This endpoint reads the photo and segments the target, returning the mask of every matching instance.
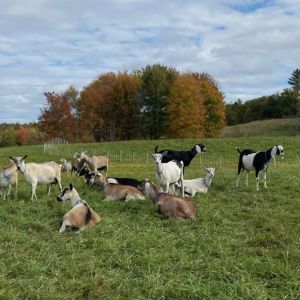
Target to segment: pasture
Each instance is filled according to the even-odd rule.
[[[86,187],[82,177],[79,181],[66,174],[62,175],[63,187],[71,181],[79,193],[102,218],[98,225],[78,234],[71,232],[58,234],[63,214],[71,208],[70,203],[64,206],[56,200],[58,188],[53,185],[50,196],[46,196],[46,186],[37,186],[37,201],[30,201],[31,189],[19,173],[19,184],[18,199],[0,200],[0,299],[240,299],[300,299],[300,201],[299,197],[300,137],[256,138],[222,139],[138,141],[69,145],[63,145],[49,153],[44,153],[42,145],[36,146],[0,148],[0,166],[9,165],[8,156],[28,155],[27,162],[40,162],[52,159],[58,162],[63,157],[69,159],[68,154],[83,149],[100,155],[109,153],[110,160],[108,174],[113,176],[155,179],[155,166],[146,153],[153,151],[154,147],[187,150],[200,141],[207,147],[207,153],[195,158],[185,172],[185,178],[205,177],[203,166],[215,166],[220,164],[208,193],[195,195],[192,200],[197,205],[198,217],[194,220],[161,220],[150,200],[125,202],[104,202],[102,192]],[[249,174],[249,187],[245,186],[243,176],[239,188],[235,188],[238,154],[234,147],[251,148],[264,151],[276,143],[284,146],[285,160],[276,159],[276,165],[272,162],[268,171],[268,190],[261,184],[259,193],[255,191],[255,172]]]

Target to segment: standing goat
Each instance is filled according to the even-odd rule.
[[[284,156],[284,151],[282,145],[274,145],[273,147],[264,152],[256,152],[250,149],[246,149],[242,151],[237,148],[237,150],[240,154],[239,159],[238,170],[238,174],[236,182],[236,187],[238,187],[241,172],[245,170],[247,171],[246,176],[246,186],[248,186],[248,174],[251,170],[255,169],[256,175],[256,190],[259,191],[259,172],[262,171],[264,178],[264,187],[267,188],[266,177],[266,173],[269,165],[272,158],[275,158],[275,155],[279,155],[283,160]]]
[[[31,196],[31,200],[37,199],[36,190],[37,184],[47,184],[48,196],[50,193],[51,184],[55,184],[58,183],[60,191],[62,187],[61,184],[61,167],[56,162],[52,161],[38,164],[39,163],[24,163],[27,156],[26,154],[24,157],[10,157],[10,159],[14,161],[18,171],[22,173],[29,184],[31,184],[32,190]]]
[[[12,186],[15,186],[15,198],[17,197],[17,193],[18,177],[17,168],[14,162],[13,165],[9,167],[5,167],[1,170],[0,171],[0,188],[2,188],[4,190],[3,195],[3,200],[7,199],[10,195]]]
[[[199,153],[203,153],[206,151],[206,147],[202,144],[196,144],[191,150],[187,151],[164,150],[162,150],[158,151],[158,146],[155,147],[155,153],[158,153],[163,154],[164,152],[168,152],[164,156],[162,160],[162,163],[166,163],[173,160],[182,161],[185,167],[189,166],[189,165],[194,157]]]
[[[104,156],[98,156],[92,155],[94,156],[88,156],[86,153],[86,151],[83,151],[79,153],[79,156],[78,156],[81,161],[81,165],[83,162],[86,163],[90,170],[95,172],[104,170],[107,177],[108,167],[108,157]]]
[[[213,168],[214,167],[206,168],[207,167],[203,168],[206,170],[207,174],[205,178],[199,178],[187,180],[183,180],[184,187],[185,193],[186,193],[193,197],[196,193],[207,193],[208,190],[211,185],[212,179],[214,176],[215,172],[218,168],[219,167]]]
[[[87,204],[87,202],[81,199],[76,189],[70,184],[68,187],[64,188],[61,192],[57,197],[57,201],[65,201],[70,200],[72,204],[73,208],[68,212],[64,215],[63,220],[61,227],[59,231],[61,233],[67,230],[69,227],[78,229],[80,231],[86,228],[96,224],[100,222],[100,218],[98,214]]]
[[[194,204],[190,201],[180,197],[175,196],[165,193],[159,192],[157,188],[152,181],[146,179],[140,184],[140,189],[145,192],[146,195],[152,200],[153,204],[157,207],[157,211],[161,214],[166,218],[196,218],[196,208]]]
[[[166,163],[162,163],[163,157],[167,155],[167,151],[166,151],[161,154],[160,153],[150,154],[152,157],[156,165],[157,170],[156,174],[159,185],[164,192],[169,193],[170,187],[171,185],[173,194],[175,191],[175,183],[179,183],[179,184],[182,188],[182,197],[184,197],[183,171],[184,165],[182,161],[170,161]]]
[[[105,196],[105,200],[123,200],[127,201],[132,200],[144,200],[145,198],[143,194],[140,190],[135,187],[127,185],[116,184],[114,183],[109,183],[105,175],[101,173],[97,173],[95,176],[90,179],[90,184],[93,185],[93,184],[97,184],[104,190]]]

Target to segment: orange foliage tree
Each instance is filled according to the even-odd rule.
[[[79,125],[81,133],[86,139],[92,139],[98,141],[103,140],[130,139],[136,136],[137,130],[139,114],[139,108],[138,104],[140,80],[137,76],[125,73],[109,73],[103,74],[89,86],[85,87],[81,94],[80,99],[77,105],[79,120]]]
[[[167,136],[171,138],[200,138],[204,136],[204,123],[205,109],[203,105],[203,96],[201,88],[197,79],[191,74],[184,74],[177,77],[171,88],[170,93],[167,99],[167,105],[166,109],[167,115]]]
[[[206,73],[193,73],[193,76],[196,78],[201,89],[201,93],[204,100],[203,105],[204,103],[205,110],[204,133],[205,137],[218,137],[221,131],[225,126],[225,110],[224,95],[221,91],[218,84],[212,76]]]
[[[53,92],[48,92],[44,94],[46,98],[47,102],[41,110],[41,114],[39,117],[39,125],[42,130],[46,133],[45,138],[62,137],[72,141],[74,138],[75,133],[74,124],[74,117],[72,114],[72,109],[71,104],[67,97],[61,94]]]

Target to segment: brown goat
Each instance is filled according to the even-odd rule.
[[[166,218],[175,218],[179,219],[184,218],[196,218],[196,208],[194,204],[190,201],[186,199],[168,194],[168,193],[159,192],[157,188],[153,182],[149,180],[145,179],[140,185],[140,189],[146,193],[152,201],[155,206],[157,207],[157,211],[161,214]]]
[[[96,173],[96,175],[92,178],[90,182],[92,185],[95,184],[99,185],[102,190],[103,188],[105,195],[105,200],[123,200],[127,201],[132,200],[143,200],[145,199],[144,195],[140,190],[135,187],[127,185],[124,185],[112,183],[108,183],[106,176],[101,173]]]
[[[69,228],[75,228],[81,231],[88,227],[90,227],[100,222],[100,218],[98,214],[86,203],[86,201],[80,199],[79,195],[76,189],[70,184],[68,187],[64,188],[61,192],[57,197],[57,201],[63,201],[70,200],[72,204],[73,208],[68,212],[64,215],[62,225],[59,231],[60,233],[65,231]]]

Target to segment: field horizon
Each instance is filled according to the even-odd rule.
[[[8,156],[28,155],[27,162],[60,161],[61,157],[69,159],[75,151],[88,150],[89,154],[106,154],[110,157],[109,176],[155,179],[155,167],[148,153],[157,145],[162,149],[189,150],[197,143],[203,143],[207,148],[207,153],[197,156],[186,170],[185,178],[205,177],[203,167],[220,165],[207,194],[199,194],[191,199],[197,205],[198,215],[195,220],[162,220],[149,200],[124,202],[103,201],[103,192],[86,186],[82,178],[78,179],[63,173],[63,187],[72,182],[81,196],[103,218],[98,225],[78,234],[71,232],[60,234],[58,232],[63,215],[71,208],[70,204],[63,205],[56,200],[58,188],[53,185],[50,196],[46,196],[46,186],[37,186],[37,201],[30,201],[31,189],[20,173],[18,197],[0,201],[0,299],[7,299],[229,299],[300,299],[299,277],[300,273],[300,259],[299,242],[300,226],[299,173],[300,137],[279,136],[275,137],[255,137],[211,139],[150,140],[60,145],[45,153],[42,145],[1,148],[0,166],[9,165]],[[286,159],[272,162],[268,171],[268,189],[264,189],[261,182],[259,192],[255,192],[255,176],[253,171],[249,176],[249,186],[245,187],[244,176],[240,182],[240,188],[235,187],[238,156],[236,147],[265,151],[275,144],[283,145]]]

